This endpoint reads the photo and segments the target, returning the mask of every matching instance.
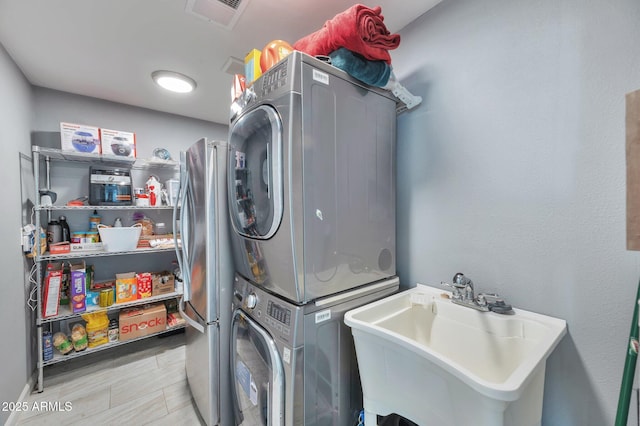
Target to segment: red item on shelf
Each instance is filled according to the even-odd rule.
[[[381,13],[381,7],[370,8],[361,4],[356,4],[325,23],[321,29],[300,39],[294,44],[293,48],[313,56],[322,55],[326,56],[341,47],[360,54],[370,60],[382,60],[390,64],[391,60],[388,50],[398,48],[400,41],[400,34],[390,34],[385,25]]]

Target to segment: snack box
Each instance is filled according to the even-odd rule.
[[[70,251],[70,244],[67,242],[61,242],[59,243],[53,243],[49,245],[49,251],[51,255],[58,254],[62,254],[69,253]]]
[[[61,149],[64,151],[69,151],[94,154],[101,154],[100,131],[98,127],[72,123],[60,122],[61,142]]]
[[[85,298],[87,309],[97,307],[99,306],[99,300],[100,290],[99,290],[89,289],[91,290],[86,290],[86,300]]]
[[[78,313],[86,311],[86,290],[85,286],[86,274],[86,266],[84,261],[78,262],[80,263],[72,264],[70,268],[70,283],[69,287],[70,295],[70,302],[73,313]]]
[[[60,295],[62,283],[63,263],[59,262],[60,263],[49,263],[47,266],[44,289],[42,310],[43,309],[42,315],[44,318],[57,315],[58,311]]]
[[[151,334],[166,330],[166,309],[164,304],[161,302],[154,304],[148,304],[141,307],[126,308],[121,310],[119,314],[119,340],[124,341],[131,340]]]
[[[106,155],[114,155],[124,157],[129,157],[136,158],[136,137],[135,133],[123,131],[107,129],[100,129],[100,134],[102,153]]]
[[[168,271],[161,272],[152,274],[152,295],[155,296],[171,293],[175,291],[175,286],[174,277],[172,273]]]
[[[148,272],[140,273],[136,275],[137,281],[137,298],[139,299],[153,296],[152,295],[152,274]]]
[[[116,282],[115,286],[116,298],[115,303],[122,303],[137,300],[137,287],[136,276],[135,272],[126,273],[116,274]]]

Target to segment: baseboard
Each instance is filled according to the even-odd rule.
[[[27,400],[28,396],[33,388],[35,381],[35,374],[29,378],[18,398],[17,402],[21,403]],[[5,423],[5,426],[17,426],[21,411],[12,411],[10,415]]]

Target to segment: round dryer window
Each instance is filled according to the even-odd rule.
[[[267,239],[273,236],[277,230],[282,219],[283,209],[282,131],[282,124],[279,116],[273,107],[262,105],[250,111],[241,117],[231,126],[229,140],[229,201],[232,223],[236,232],[249,238]]]

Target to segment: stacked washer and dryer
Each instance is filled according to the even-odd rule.
[[[235,269],[230,357],[235,425],[354,425],[363,403],[354,346],[350,330],[343,322],[344,312],[397,292],[395,230],[395,172],[396,102],[391,93],[367,86],[327,63],[296,51],[267,71],[234,103],[229,134],[228,199],[232,227],[231,238]]]

